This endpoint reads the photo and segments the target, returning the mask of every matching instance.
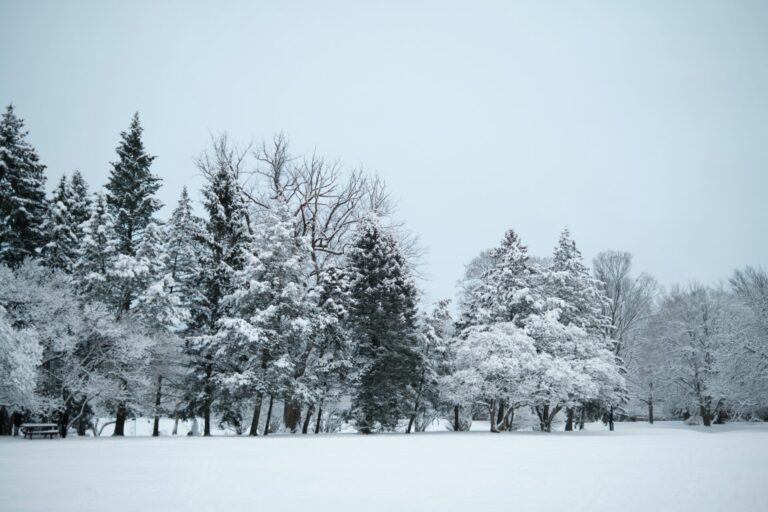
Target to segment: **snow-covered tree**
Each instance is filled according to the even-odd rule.
[[[44,235],[42,227],[46,212],[44,165],[40,164],[37,152],[26,139],[28,132],[24,130],[24,121],[16,115],[13,105],[8,105],[0,120],[0,262],[12,265],[19,265],[24,258],[36,256],[36,250],[43,245]]]
[[[352,408],[356,412],[358,429],[365,434],[377,428],[387,430],[394,429],[400,419],[408,416],[415,398],[421,361],[417,348],[416,306],[417,292],[405,260],[393,235],[385,230],[376,216],[371,213],[360,223],[348,256],[348,271],[351,277],[351,298],[350,317],[356,345],[355,365],[358,370]]]
[[[213,340],[219,372],[218,381],[236,395],[251,395],[256,402],[250,434],[257,435],[262,399],[266,394],[272,402],[275,397],[282,397],[287,402],[295,398],[299,400],[306,398],[311,391],[297,385],[296,376],[302,373],[312,348],[313,329],[317,321],[317,297],[310,294],[306,282],[310,268],[310,252],[305,240],[297,236],[292,216],[284,203],[277,202],[255,226],[252,245],[242,270],[236,272],[231,293],[222,300],[227,313],[219,321],[219,330]],[[294,430],[297,425],[286,425]]]
[[[419,315],[418,322],[419,332],[417,350],[421,360],[420,374],[417,382],[415,403],[405,433],[410,433],[414,428],[418,431],[423,431],[433,420],[439,416],[440,402],[440,378],[450,371],[450,357],[449,348],[454,332],[453,321],[449,308],[450,300],[443,300],[436,303],[430,313]]]
[[[215,350],[213,342],[220,327],[219,321],[224,315],[223,297],[231,292],[235,273],[243,268],[251,239],[250,222],[241,187],[238,181],[240,170],[238,162],[234,161],[225,144],[215,144],[212,155],[204,155],[199,162],[199,168],[209,181],[203,191],[207,216],[202,242],[200,246],[200,274],[197,279],[201,292],[200,300],[193,308],[186,349],[191,365],[188,386],[190,393],[190,407],[193,413],[202,413],[204,421],[204,435],[210,435],[211,413],[215,397],[214,376],[215,371],[214,360]]]
[[[146,152],[142,139],[143,128],[140,123],[138,113],[133,116],[128,130],[120,133],[121,141],[116,149],[118,160],[113,162],[109,180],[106,186],[108,191],[107,202],[114,221],[118,253],[126,255],[134,255],[137,243],[141,236],[143,230],[153,219],[155,214],[162,205],[154,196],[160,186],[160,178],[151,172],[150,167],[155,157]]]
[[[117,256],[116,249],[116,240],[113,223],[107,208],[106,199],[102,193],[97,193],[91,208],[90,218],[82,226],[82,238],[79,245],[75,267],[76,281],[82,294],[91,300],[96,300],[111,304],[117,301],[110,283],[110,274]]]
[[[174,283],[173,291],[182,306],[191,312],[193,305],[202,301],[198,280],[201,273],[200,262],[204,227],[201,219],[194,215],[191,200],[185,186],[178,203],[165,227],[167,240],[166,244],[168,272]]]
[[[53,268],[61,269],[67,272],[71,271],[77,258],[77,252],[79,241],[79,229],[72,215],[72,210],[75,203],[75,198],[65,174],[53,192],[42,228],[45,235],[45,243],[41,250],[41,256],[45,264]]]

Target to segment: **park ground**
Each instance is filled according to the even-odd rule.
[[[591,424],[581,432],[515,432],[495,434],[478,431],[465,433],[435,432],[407,435],[274,435],[266,437],[176,437],[76,438],[48,440],[0,439],[0,510],[18,512],[132,512],[281,510],[286,511],[481,511],[676,511],[765,511],[768,501],[768,423],[718,425],[708,429],[664,421],[654,425],[619,423],[615,432],[610,432],[601,424]]]

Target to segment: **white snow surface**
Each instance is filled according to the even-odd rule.
[[[664,421],[655,425],[618,423],[616,432],[609,432],[600,424],[589,425],[586,431],[570,433],[513,432],[497,434],[475,431],[468,433],[435,432],[407,435],[273,435],[266,437],[186,437],[68,438],[64,440],[30,440],[6,438],[0,439],[0,509],[8,512],[127,511],[243,511],[248,510],[319,511],[471,511],[476,510],[567,511],[763,511],[768,501],[768,424],[731,424],[707,429]]]

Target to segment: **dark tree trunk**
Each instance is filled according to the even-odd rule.
[[[567,408],[566,412],[567,418],[566,420],[565,431],[573,431],[574,415],[574,409],[572,408]]]
[[[274,398],[271,394],[268,407],[268,411],[266,421],[264,428],[263,435],[265,436],[269,434],[270,425],[271,421],[273,407],[274,399]]]
[[[711,414],[708,407],[701,405],[700,408],[700,413],[703,421],[703,425],[706,427],[710,427],[711,425]]]
[[[314,412],[314,404],[312,404],[308,407],[302,427],[302,434],[307,434],[312,416]]]
[[[83,412],[80,417],[77,421],[77,436],[85,436],[87,431],[88,423],[87,415]]]
[[[207,437],[211,436],[211,407],[207,400],[204,404],[203,409],[204,431],[203,436]]]
[[[614,431],[614,407],[610,405],[609,412],[609,418],[608,416],[609,424],[609,429],[610,431]]]
[[[317,414],[317,418],[314,433],[317,434],[319,433],[321,428],[322,411],[322,407],[321,404],[318,408]]]
[[[497,421],[497,410],[498,406],[497,401],[495,399],[491,401],[489,418],[490,422],[490,431],[493,433],[497,433],[499,432],[496,421]]]
[[[549,404],[542,406],[537,406],[536,409],[537,415],[539,419],[540,425],[540,431],[544,432],[548,432]]]
[[[585,421],[585,408],[583,405],[580,407],[579,418],[579,430],[583,430],[584,429]]]
[[[258,436],[258,429],[260,418],[260,414],[262,406],[263,397],[263,393],[258,393],[255,406],[250,429],[249,436]]]
[[[13,427],[10,416],[5,406],[1,406],[0,409],[0,435],[7,436],[12,435],[13,431]]]
[[[124,428],[127,417],[127,411],[126,406],[124,402],[120,402],[117,409],[116,416],[115,425],[113,433],[113,436],[124,436]]]
[[[499,430],[505,430],[504,425],[506,409],[506,401],[501,398],[498,402],[498,407],[496,423]]]
[[[652,398],[648,403],[648,418],[649,424],[653,424],[654,422],[654,406]]]
[[[292,433],[297,433],[301,419],[301,403],[292,398],[290,399],[286,399],[284,403],[283,416],[283,422],[286,428]]]
[[[456,432],[460,431],[460,413],[459,406],[455,404],[454,409],[454,431]]]
[[[213,386],[211,382],[213,374],[213,368],[212,363],[206,365],[205,374],[205,384],[203,390],[204,397],[203,398],[203,409],[204,429],[203,436],[207,437],[211,437],[211,410],[213,398]]]
[[[69,415],[66,410],[61,413],[59,420],[59,432],[62,439],[66,438],[68,432],[69,422]]]
[[[178,432],[179,417],[179,413],[177,412],[175,415],[174,420],[174,424],[172,432],[173,437],[174,436],[176,436]]]
[[[152,436],[155,437],[159,437],[159,429],[160,411],[160,407],[162,395],[162,376],[159,376],[158,378],[156,394],[155,401],[155,409],[154,422]]]

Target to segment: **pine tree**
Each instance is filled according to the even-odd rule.
[[[192,311],[191,337],[187,343],[186,349],[192,365],[188,389],[192,392],[190,407],[195,414],[202,413],[204,420],[204,435],[210,436],[211,412],[215,396],[214,379],[215,368],[212,342],[219,328],[218,321],[224,315],[222,300],[226,294],[230,293],[235,272],[242,269],[250,240],[250,231],[248,214],[237,176],[223,160],[219,160],[214,170],[208,176],[209,181],[203,192],[205,197],[204,206],[208,215],[200,251],[200,273],[198,280],[202,296]]]
[[[352,406],[358,417],[358,430],[368,434],[378,427],[385,430],[395,429],[399,419],[407,416],[414,401],[421,361],[416,350],[416,311],[417,291],[410,275],[407,263],[394,237],[383,228],[377,218],[371,214],[360,222],[348,258],[348,270],[352,277],[350,319],[356,342],[356,366],[360,368]]]
[[[75,199],[65,174],[54,191],[48,207],[48,211],[42,226],[43,231],[46,236],[46,242],[41,251],[41,257],[47,266],[63,270],[67,272],[71,271],[77,258],[78,232],[71,214]]]
[[[88,187],[79,170],[75,170],[70,180],[70,187],[72,200],[72,204],[69,211],[73,229],[78,240],[82,239],[82,224],[90,218],[92,200],[89,193]]]
[[[202,220],[195,216],[192,209],[192,203],[185,186],[178,203],[172,213],[166,226],[168,269],[174,284],[172,292],[177,296],[182,306],[190,312],[193,304],[200,303],[201,296],[197,280],[201,272],[200,265],[200,251],[203,238],[203,231]]]
[[[287,404],[298,392],[295,377],[306,363],[314,326],[317,318],[317,298],[309,294],[306,281],[310,268],[310,252],[305,240],[295,234],[296,229],[287,205],[277,202],[257,225],[253,242],[242,270],[236,273],[232,290],[222,301],[227,313],[219,322],[219,330],[213,342],[217,347],[217,367],[221,369],[219,380],[226,385],[235,384],[232,395],[249,394],[257,398],[250,434],[256,435],[259,421],[261,402],[265,393],[271,399],[284,396]]]
[[[335,266],[326,266],[317,277],[318,285],[315,292],[319,297],[319,309],[313,350],[308,358],[306,370],[300,379],[302,385],[308,389],[311,401],[303,423],[302,433],[307,433],[312,414],[316,416],[314,432],[319,434],[322,424],[324,404],[339,397],[344,392],[354,368],[353,358],[354,352],[348,324],[350,303],[349,276],[343,269]]]
[[[481,276],[478,282],[469,291],[469,295],[464,304],[460,326],[462,328],[493,323],[510,321],[522,327],[526,317],[544,307],[544,300],[540,293],[541,270],[529,258],[527,250],[514,230],[508,230],[499,248],[493,249],[488,256],[491,265]]]
[[[567,228],[562,231],[558,244],[555,248],[552,264],[546,275],[548,293],[559,300],[560,321],[566,325],[573,324],[594,333],[603,331],[607,325],[607,321],[602,312],[607,300],[601,292],[597,283],[591,276],[589,270],[583,263],[581,254]]]
[[[24,130],[24,121],[15,114],[13,105],[9,105],[0,121],[0,262],[15,266],[21,263],[24,258],[35,256],[36,250],[43,245],[44,237],[41,227],[44,221],[46,210],[44,165],[40,164],[37,152],[26,139],[28,132]]]
[[[111,217],[108,211],[105,195],[99,191],[96,196],[91,208],[89,220],[82,224],[83,235],[79,245],[77,261],[75,265],[78,287],[83,295],[92,300],[96,300],[106,303],[111,303],[115,300],[112,296],[112,288],[110,284],[110,274],[116,258],[116,238]]]
[[[138,112],[133,117],[128,131],[121,132],[121,141],[116,150],[119,158],[117,162],[113,162],[109,180],[106,187],[109,192],[107,200],[114,221],[115,231],[118,242],[117,249],[120,254],[133,256],[135,252],[135,247],[143,229],[153,220],[153,215],[163,206],[154,196],[160,186],[160,178],[151,172],[150,167],[155,157],[148,154],[145,150],[142,138],[143,129],[140,124]]]

